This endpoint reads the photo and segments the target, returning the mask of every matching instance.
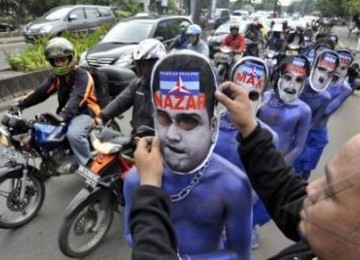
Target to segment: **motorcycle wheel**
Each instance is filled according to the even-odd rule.
[[[104,215],[102,220],[99,220],[99,216],[101,219],[101,208],[100,201],[87,201],[79,207],[75,209],[74,213],[69,219],[65,219],[60,230],[58,241],[59,247],[63,254],[69,257],[78,258],[88,255],[98,247],[104,239],[111,225],[114,213],[114,212],[108,203],[103,210]],[[93,229],[97,226],[97,231]],[[101,221],[99,224],[98,221]]]
[[[44,201],[45,195],[45,186],[43,181],[31,175],[29,175],[26,181],[26,185],[24,199],[20,202],[20,192],[22,184],[22,178],[9,176],[0,182],[0,228],[5,229],[10,229],[17,228],[29,222],[37,215],[41,208]]]

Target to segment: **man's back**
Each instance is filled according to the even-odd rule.
[[[202,54],[208,58],[209,56],[209,48],[206,42],[201,39],[199,39],[198,43],[195,45],[194,45],[190,43],[187,45],[187,49],[192,50],[201,54]]]

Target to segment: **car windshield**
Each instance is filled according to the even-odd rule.
[[[150,23],[127,22],[123,22],[118,24],[108,32],[105,36],[102,41],[103,43],[107,42],[126,43],[138,43],[145,39],[149,37],[150,32],[154,24]]]
[[[48,13],[44,14],[43,19],[46,20],[58,20],[65,16],[69,11],[72,8],[70,7],[65,7],[67,8],[63,8],[51,10]]]

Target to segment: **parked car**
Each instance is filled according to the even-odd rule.
[[[41,17],[41,18],[30,23],[25,26],[24,32],[25,42],[33,42],[39,37],[47,35],[51,37],[59,36],[66,31],[81,33],[91,32],[95,28],[107,23],[112,26],[116,23],[116,19],[110,8],[111,7],[91,5],[69,5],[65,6],[62,6],[52,9]]]
[[[6,32],[10,32],[14,30],[15,29],[14,25],[10,24],[11,23],[0,22],[0,31]]]
[[[99,43],[81,55],[80,61],[80,65],[85,66],[96,66],[113,65],[133,68],[132,63],[132,52],[135,46],[144,39],[151,38],[155,38],[160,40],[166,45],[172,42],[179,33],[179,26],[182,21],[192,22],[187,16],[166,16],[164,17],[136,17],[121,21],[108,32]]]
[[[209,28],[213,28],[216,29],[221,25],[226,22],[230,20],[230,10],[228,9],[222,8],[219,8],[215,9],[214,17],[208,21],[208,24]]]
[[[227,35],[230,34],[230,25],[236,22],[239,26],[239,33],[240,33],[244,34],[247,28],[250,21],[232,20],[230,21],[225,23],[221,25],[208,37],[207,41],[209,46],[210,54],[211,58],[218,51],[222,42]]]
[[[235,10],[232,12],[232,16],[236,16],[247,17],[249,16],[249,12],[245,10]]]

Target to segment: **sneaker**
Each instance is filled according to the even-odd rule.
[[[259,247],[259,236],[255,227],[252,230],[252,245],[251,245],[253,250]]]

